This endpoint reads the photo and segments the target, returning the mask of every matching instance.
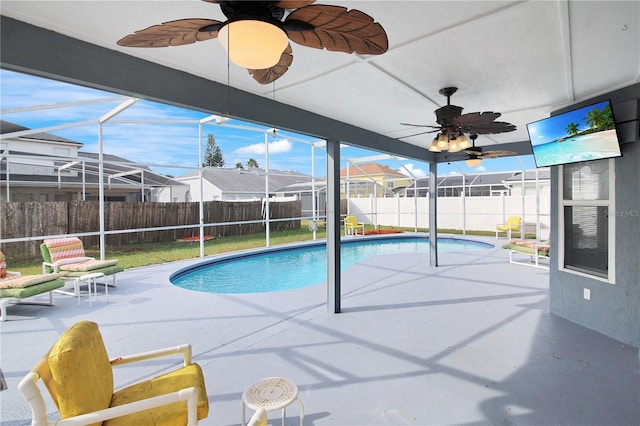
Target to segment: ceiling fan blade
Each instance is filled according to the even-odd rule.
[[[497,112],[486,111],[488,112],[476,112],[464,114],[454,117],[450,118],[448,124],[453,125],[465,127],[485,126],[495,121],[501,114]]]
[[[495,120],[502,115],[497,112],[486,111],[488,112],[476,112],[465,114],[450,119],[448,124],[459,127],[462,131],[480,134],[492,134],[508,132],[516,130],[516,126],[506,122],[496,122]]]
[[[305,7],[310,5],[316,1],[314,0],[280,0],[275,3],[275,6],[279,7],[283,9],[295,9]]]
[[[492,151],[487,151],[481,154],[480,158],[486,159],[502,157],[509,156],[518,155],[518,153],[513,151],[501,150],[494,150]]]
[[[376,55],[386,52],[388,48],[388,39],[385,31],[379,23],[375,23],[372,17],[356,9],[348,11],[345,7],[326,5],[313,5],[294,10],[287,17],[283,23],[290,39],[295,42],[304,46],[341,52]]]
[[[216,20],[192,18],[194,19],[183,19],[165,22],[161,24],[155,25],[128,35],[119,40],[117,44],[121,46],[132,47],[158,47],[179,46],[189,44],[218,37],[218,30],[206,31],[199,31],[204,27],[220,25],[223,23]]]
[[[510,123],[504,122],[493,122],[483,126],[474,126],[469,130],[477,134],[493,134],[509,132],[516,130],[516,126]]]
[[[395,138],[396,140],[400,140],[408,138],[425,134],[434,133],[438,131],[439,130],[432,130],[428,131],[425,131],[408,135],[400,137]]]
[[[475,148],[468,149],[464,151],[467,154],[475,156],[481,156],[482,154],[482,149],[479,147],[473,147]]]
[[[287,72],[293,60],[291,45],[288,45],[286,49],[283,52],[278,63],[271,68],[259,70],[248,69],[249,74],[260,84],[267,84],[271,83],[282,76],[283,74]]]
[[[418,124],[404,123],[400,123],[401,125],[417,127],[426,127],[438,129],[441,129],[441,126],[429,125]]]

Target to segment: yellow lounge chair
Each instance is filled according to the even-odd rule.
[[[498,239],[500,232],[506,232],[508,240],[512,238],[512,232],[514,231],[518,232],[519,230],[522,238],[521,223],[523,222],[521,217],[514,216],[510,216],[504,224],[498,224],[496,227],[496,239]]]
[[[65,331],[46,355],[19,383],[18,389],[29,404],[32,411],[32,426],[97,424],[105,426],[124,425],[134,426],[152,424],[156,426],[197,425],[198,421],[207,417],[209,408],[203,373],[199,365],[191,362],[191,346],[187,344],[133,355],[109,359],[97,324],[89,321],[80,321]],[[183,356],[183,366],[168,373],[133,384],[114,392],[113,366],[179,354]],[[44,399],[38,384],[39,379],[48,391],[59,412],[61,420],[49,420]]]
[[[363,236],[365,233],[365,227],[364,223],[358,221],[356,216],[350,216],[345,217],[344,221],[345,231],[345,235],[357,235],[359,230],[361,230]]]

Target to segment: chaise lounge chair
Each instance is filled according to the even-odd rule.
[[[105,260],[97,260],[92,257],[86,257],[82,242],[79,238],[73,237],[53,239],[44,240],[40,247],[44,262],[42,264],[43,274],[54,272],[58,274],[64,280],[73,280],[75,281],[84,275],[92,273],[102,273],[106,276],[112,276],[111,284],[114,288],[116,285],[116,273],[121,272],[125,269],[119,264],[117,259]],[[64,291],[63,293],[78,296],[78,286],[76,285],[73,293]]]
[[[199,365],[191,361],[191,346],[188,344],[131,355],[109,359],[98,325],[94,322],[80,321],[65,331],[45,356],[19,383],[18,389],[29,404],[32,412],[32,426],[65,425],[99,425],[108,426],[131,425],[151,425],[162,426],[185,425],[192,426],[208,416],[209,408],[203,373]],[[114,391],[113,367],[172,355],[183,355],[183,365],[159,376],[151,377]],[[48,419],[46,403],[41,391],[43,387],[47,389],[60,415],[60,420]]]
[[[64,286],[64,281],[59,278],[57,274],[29,275],[22,275],[17,272],[7,271],[4,253],[0,252],[0,321],[7,321],[7,314],[6,310],[9,304],[28,304],[45,305],[50,306],[54,305],[53,294],[53,290],[57,289]],[[24,299],[49,292],[49,302],[31,301],[25,302]]]
[[[512,240],[508,243],[503,245],[503,248],[509,250],[509,257],[510,263],[549,269],[549,265],[540,262],[541,259],[549,259],[550,251],[550,240],[543,241],[529,240]],[[513,256],[518,254],[524,254],[529,256],[530,261],[515,260]]]
[[[504,224],[498,224],[496,227],[496,240],[499,236],[499,233],[504,232],[506,233],[508,239],[512,239],[512,232],[514,231],[518,232],[519,230],[522,238],[522,231],[520,231],[521,227],[522,218],[515,216],[510,216]]]

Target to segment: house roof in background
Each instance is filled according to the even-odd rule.
[[[373,162],[369,163],[366,163],[354,165],[350,165],[348,168],[342,168],[340,171],[340,177],[347,177],[347,170],[348,170],[350,177],[374,176],[379,175],[394,176],[398,177],[409,178],[407,176],[385,165],[380,164],[378,163]]]
[[[279,188],[273,192],[280,193],[293,193],[310,192],[314,186],[310,180],[309,182],[296,183]],[[315,184],[315,191],[321,191],[326,192],[327,182],[324,180],[316,179]]]
[[[9,154],[23,157],[22,164],[30,158],[36,160],[33,167],[44,167],[51,168],[51,166],[42,166],[42,159],[52,161],[55,167],[59,167],[74,161],[81,161],[84,165],[84,183],[90,185],[97,185],[99,181],[99,153],[77,152],[77,158],[72,158],[44,155],[39,153],[10,150]],[[147,166],[140,165],[124,158],[110,154],[103,154],[105,180],[107,184],[109,175],[114,175],[139,170],[144,171],[144,185],[149,186],[170,186],[185,185],[168,177],[155,173]],[[35,173],[31,174],[21,174],[11,173],[11,167],[9,181],[16,185],[19,183],[25,185],[36,183],[49,186],[59,184],[57,175]],[[72,144],[82,147],[82,143],[74,141],[48,133],[43,132],[17,138],[27,141],[34,140],[43,142]],[[65,173],[61,178],[61,183],[65,185],[79,185],[83,183],[82,164],[77,164],[67,168]],[[123,185],[128,186],[140,184],[142,180],[142,174],[131,174],[125,176],[115,177],[111,180],[112,185]],[[2,134],[22,131],[31,129],[18,124],[2,120]],[[6,162],[1,162],[0,167],[0,180],[6,180]],[[77,172],[69,175],[70,171]]]
[[[204,170],[203,178],[223,192],[232,193],[265,193],[265,169],[259,168],[240,169],[234,168],[221,168],[209,167]],[[269,184],[270,192],[274,192],[275,189],[298,183],[311,181],[313,177],[299,172],[269,169]],[[198,177],[198,172],[195,171],[176,178],[176,180],[181,181]]]
[[[155,173],[148,168],[113,155],[104,155],[104,180],[105,184],[109,182],[108,176],[139,170],[144,170],[144,185],[153,187],[174,186],[183,186],[184,184],[168,177]],[[27,185],[35,183],[45,186],[58,185],[58,175],[44,174],[22,174],[10,173],[9,179],[12,185]],[[84,179],[85,184],[96,187],[98,183],[99,169],[97,161],[97,154],[87,153],[78,153],[78,161],[85,159],[92,161],[85,161],[84,168],[85,172]],[[77,164],[66,169],[67,173],[73,170],[74,174],[65,173],[61,178],[62,185],[69,186],[77,186],[83,183],[82,164]],[[114,177],[111,181],[111,185],[122,187],[138,186],[142,180],[142,174],[137,173],[124,176]],[[10,151],[11,155],[22,155],[26,157],[36,159],[40,157],[47,160],[52,160],[54,165],[60,167],[75,160],[67,158],[55,157],[23,152]],[[1,162],[0,167],[0,181],[6,181],[6,162]],[[33,166],[51,168],[51,166],[44,166],[40,165]]]
[[[46,142],[52,142],[76,145],[79,147],[83,146],[83,143],[75,141],[49,133],[43,132],[35,133],[26,136],[19,136],[18,139],[29,140],[34,140]],[[30,129],[21,125],[4,120],[0,120],[0,134],[13,133],[28,130]]]

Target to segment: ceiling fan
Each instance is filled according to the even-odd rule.
[[[518,153],[513,151],[505,150],[497,150],[483,151],[482,147],[475,147],[475,141],[479,134],[472,134],[468,137],[470,137],[472,141],[472,147],[463,151],[469,156],[464,162],[469,166],[474,167],[481,164],[482,159],[488,159],[517,155]]]
[[[152,26],[125,36],[116,43],[121,46],[132,47],[163,47],[184,45],[206,40],[217,38],[228,53],[231,61],[247,69],[256,81],[262,84],[268,84],[279,78],[288,70],[293,58],[289,40],[304,46],[338,52],[377,55],[388,51],[388,40],[385,30],[368,15],[356,9],[348,10],[344,7],[328,5],[312,5],[314,0],[247,1],[203,0],[210,3],[218,3],[227,20],[223,22],[217,20],[202,18],[179,19]]]
[[[485,158],[496,158],[502,156],[515,155],[515,152],[498,150],[483,152],[481,147],[475,147],[475,139],[481,134],[493,134],[509,132],[516,130],[516,126],[508,122],[495,121],[502,114],[498,112],[477,112],[462,114],[463,108],[450,103],[450,97],[457,91],[457,87],[446,87],[439,90],[440,94],[447,97],[447,105],[435,110],[437,125],[428,125],[401,123],[403,125],[418,127],[424,127],[434,129],[402,137],[400,139],[428,133],[438,132],[429,149],[433,152],[447,151],[452,153],[464,150],[474,160]],[[465,134],[470,134],[473,141],[473,146]]]

